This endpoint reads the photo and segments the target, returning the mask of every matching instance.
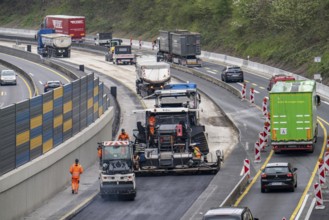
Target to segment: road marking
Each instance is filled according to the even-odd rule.
[[[0,104],[0,108],[5,105],[4,104],[2,101]]]
[[[258,94],[259,92],[260,94],[260,92],[254,89],[254,92]]]
[[[305,215],[305,220],[308,220],[309,219],[312,212],[316,203],[316,198],[313,198],[312,202],[306,216]]]
[[[208,70],[206,71],[209,73],[216,74],[218,73]]]
[[[298,220],[301,214],[302,214],[302,210],[303,210],[305,206],[309,196],[309,194],[307,194],[304,200],[300,210],[299,211],[297,215],[295,220]]]
[[[1,96],[5,96],[6,94],[6,92],[2,91],[1,92]]]
[[[265,88],[261,86],[258,88],[265,90]]]
[[[310,178],[308,183],[297,205],[290,218],[290,220],[294,220],[299,210],[300,209],[305,197],[310,188],[317,173],[318,166],[318,162],[316,162],[315,166],[312,172],[311,178]],[[324,140],[320,155],[318,159],[323,158],[324,151],[326,147],[327,139],[327,131],[324,126],[320,120],[322,120],[327,124],[329,124],[329,123],[325,121],[322,118],[318,117],[318,122],[322,128],[324,133]]]
[[[29,84],[25,79],[25,78],[20,75],[18,75],[25,84],[27,87],[29,93],[29,97],[32,98],[33,97],[32,90]]]
[[[32,76],[34,76],[34,74],[30,73],[28,73]]]
[[[261,173],[261,170],[264,169],[267,164],[272,157],[273,153],[273,151],[272,149],[269,155],[266,160],[262,166],[258,171],[252,180],[252,182],[247,186],[245,190],[242,194],[237,200],[234,205],[235,207],[239,205],[239,204],[242,200],[248,193],[253,185],[254,185]]]
[[[207,70],[211,69],[209,67],[205,67],[206,71]]]
[[[43,85],[42,81],[39,81],[40,84]]]
[[[325,104],[329,105],[329,102],[325,101],[322,100],[321,102]]]

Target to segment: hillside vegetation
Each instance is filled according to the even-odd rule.
[[[115,36],[128,38],[131,36],[135,39],[151,40],[157,38],[158,30],[183,29],[202,33],[202,49],[231,55],[243,58],[250,56],[250,60],[265,63],[312,78],[314,73],[320,72],[325,79],[325,82],[329,82],[329,52],[328,48],[329,32],[329,1],[324,0],[196,0],[72,0],[0,0],[0,26],[5,27],[25,28],[38,29],[43,17],[50,14],[86,15],[88,33],[112,31]],[[321,63],[314,63],[314,57],[322,57]]]

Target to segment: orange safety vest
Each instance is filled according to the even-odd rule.
[[[128,134],[126,133],[121,133],[118,138],[118,140],[123,140],[121,141],[129,140],[130,139]]]
[[[194,147],[194,154],[196,158],[201,158],[201,154],[202,155],[199,148],[198,147]]]
[[[155,127],[154,129],[155,125],[155,117],[154,116],[150,116],[149,118],[149,122],[150,132],[153,136],[154,135]]]
[[[101,158],[102,158],[102,148],[100,146],[98,149],[98,157]]]
[[[70,172],[72,175],[72,179],[76,179],[79,180],[80,178],[80,174],[84,173],[83,172],[83,167],[79,164],[73,163],[75,164],[72,164],[70,168]]]

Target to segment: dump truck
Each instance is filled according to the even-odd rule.
[[[100,194],[102,198],[114,198],[112,197],[133,200],[134,200],[136,196],[136,186],[135,175],[133,171],[133,153],[132,144],[128,141],[105,141],[97,143],[102,149],[102,154],[99,181],[100,179]]]
[[[320,97],[316,93],[316,83],[312,80],[307,80],[305,81],[293,81],[277,82],[269,93],[270,113],[270,122],[271,128],[270,143],[275,153],[279,153],[283,151],[299,150],[303,151],[312,152],[314,151],[315,144],[317,141],[318,132],[317,113],[317,108],[320,104]]]
[[[168,83],[170,82],[171,78],[170,69],[170,65],[164,62],[157,62],[153,60],[138,58],[136,64],[136,93],[142,95],[140,96],[144,97],[148,96],[154,93],[154,91],[161,89]]]
[[[65,34],[71,36],[72,40],[75,42],[82,42],[86,36],[85,20],[85,16],[79,16],[59,15],[47,15],[43,20],[41,27],[42,28],[47,28],[54,29],[56,33]]]
[[[195,66],[200,67],[202,64],[202,62],[198,55],[201,55],[201,37],[200,33],[190,32],[185,30],[167,31],[160,30],[159,34],[158,43],[158,47],[159,49],[157,53],[157,59],[162,60],[189,67],[193,67]]]
[[[112,39],[112,33],[110,32],[108,33],[97,33],[95,39],[94,37],[95,45],[104,46],[109,46]]]
[[[136,175],[159,174],[173,174],[178,173],[182,174],[209,173],[217,173],[220,169],[223,159],[223,155],[221,151],[216,151],[216,155],[212,155],[209,151],[207,136],[204,126],[199,124],[195,118],[195,114],[191,114],[196,109],[180,108],[153,108],[155,109],[137,110],[133,112],[137,114],[141,114],[146,117],[137,121],[137,128],[132,131],[135,138],[134,145],[134,154],[138,154],[140,158],[140,169],[135,171]],[[200,152],[200,157],[195,155],[195,151]],[[151,120],[153,116],[155,120]]]
[[[71,37],[68,35],[63,34],[53,33],[53,29],[42,29],[40,30],[39,30],[37,35],[38,41],[37,52],[44,57],[70,57],[71,51],[71,43],[72,45]]]
[[[132,65],[135,64],[135,56],[136,55],[132,54],[131,46],[125,45],[115,46],[114,49],[113,54],[110,49],[105,55],[105,61],[114,62],[112,63],[117,65],[120,64],[128,64]]]

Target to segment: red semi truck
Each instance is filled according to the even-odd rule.
[[[78,16],[58,15],[49,15],[44,18],[43,24],[44,28],[56,29],[54,30],[56,31],[54,32],[63,34],[70,35],[72,39],[72,41],[83,41],[85,37],[85,17],[83,16]]]

